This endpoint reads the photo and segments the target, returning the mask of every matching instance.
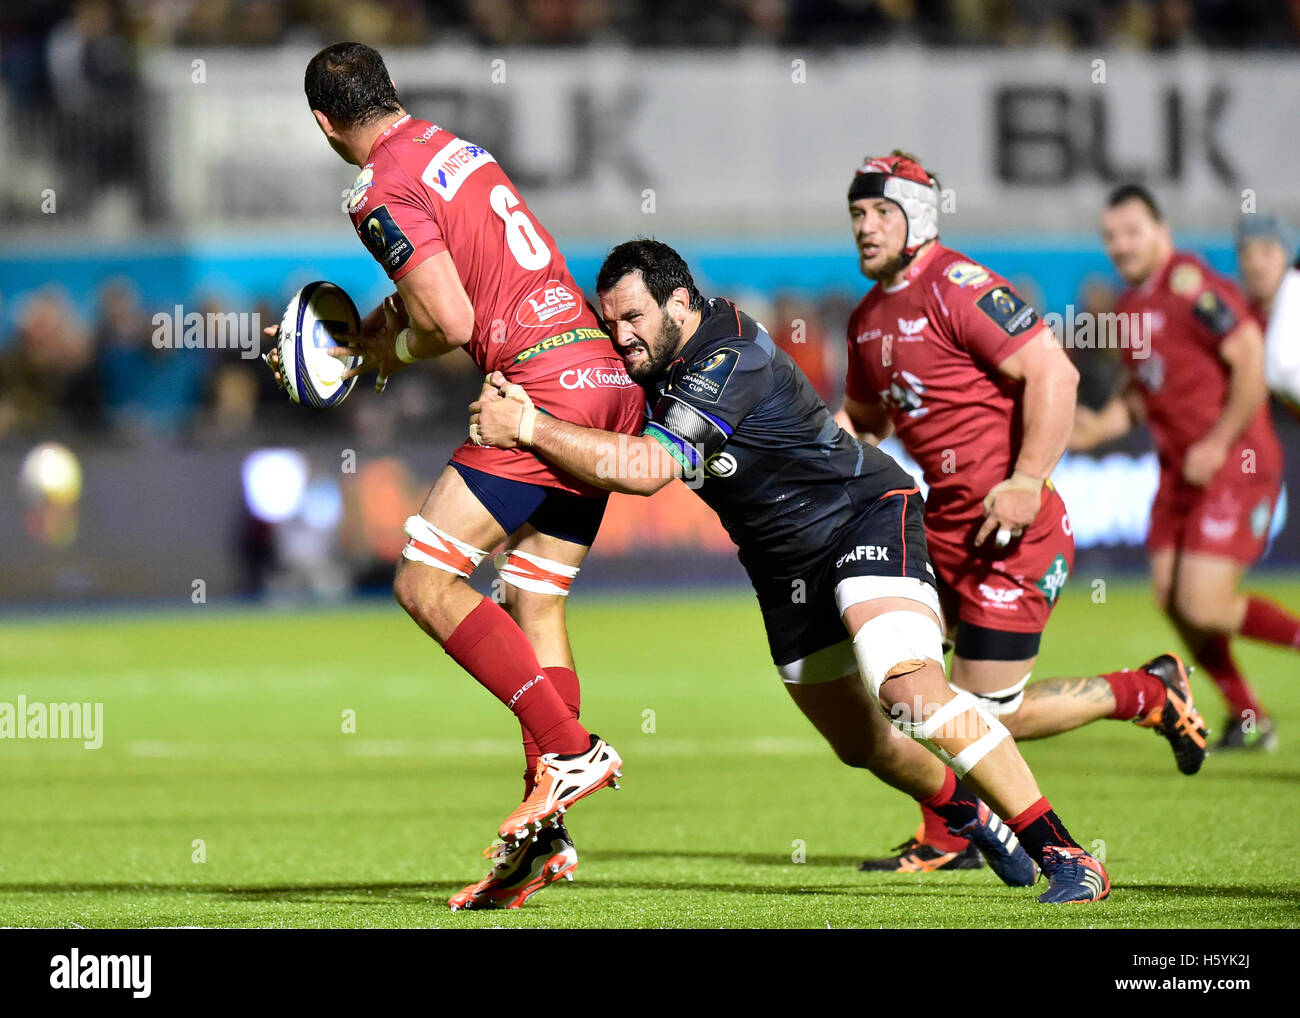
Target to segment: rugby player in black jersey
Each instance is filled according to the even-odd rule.
[[[1074,841],[1041,792],[1007,729],[968,692],[949,687],[944,672],[939,604],[924,532],[922,499],[914,480],[886,454],[840,429],[803,374],[760,326],[723,297],[704,300],[681,256],[663,243],[639,238],[614,248],[596,278],[601,310],[630,376],[648,391],[648,420],[640,437],[580,427],[534,407],[525,390],[494,373],[470,413],[473,440],[501,448],[527,447],[585,482],[615,491],[649,496],[673,479],[689,475],[698,494],[719,515],[757,592],[774,663],[785,678],[845,665],[839,658],[847,629],[862,687],[858,724],[869,729],[873,771],[940,813],[955,831],[973,840],[1006,883],[1024,886],[1036,882],[1035,862],[1050,881],[1040,902],[1093,902],[1108,896],[1110,883],[1104,868]],[[890,723],[909,738],[891,738]]]

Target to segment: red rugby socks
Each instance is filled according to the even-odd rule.
[[[1247,595],[1247,608],[1240,631],[1241,636],[1293,649],[1300,649],[1300,618],[1291,614],[1275,602],[1257,595]]]
[[[544,674],[558,692],[575,719],[580,716],[580,684],[576,672],[566,667],[552,666],[543,669]],[[536,782],[536,765],[542,751],[526,726],[521,725],[522,735],[526,762],[524,777],[525,789],[524,798],[531,794]]]
[[[566,754],[584,751],[590,744],[589,734],[579,722],[555,685],[541,669],[532,646],[514,620],[490,598],[484,597],[477,607],[466,616],[444,644],[443,650],[515,713],[524,729],[531,734],[541,752]]]
[[[1116,707],[1107,717],[1118,720],[1131,721],[1142,717],[1165,701],[1166,688],[1160,679],[1141,669],[1131,670],[1126,669],[1102,675],[1109,685],[1116,701]]]
[[[1213,635],[1206,638],[1194,652],[1195,659],[1207,671],[1225,699],[1233,719],[1241,719],[1248,710],[1257,719],[1267,716],[1256,699],[1247,681],[1241,674],[1231,653],[1228,636]]]
[[[978,797],[960,782],[953,771],[945,769],[944,783],[938,791],[929,797],[916,799],[921,807],[923,822],[922,842],[944,852],[959,852],[965,850],[969,843],[967,839],[952,835],[948,828],[960,828],[977,817]]]

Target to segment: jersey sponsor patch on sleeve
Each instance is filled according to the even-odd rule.
[[[385,203],[374,209],[363,221],[359,231],[364,243],[389,274],[399,270],[410,258],[415,248],[388,211]]]
[[[1202,274],[1195,264],[1184,263],[1175,267],[1169,275],[1169,287],[1172,292],[1181,296],[1191,296],[1202,286],[1203,278]]]
[[[1215,335],[1221,337],[1226,335],[1235,327],[1237,320],[1235,313],[1213,290],[1207,289],[1197,297],[1193,309],[1194,316]]]
[[[374,173],[372,165],[368,165],[361,170],[350,189],[346,194],[343,211],[347,213],[357,212],[363,208],[368,199],[366,192],[374,185]]]
[[[1012,337],[1026,330],[1039,321],[1037,313],[1007,286],[998,286],[982,296],[976,303],[986,316]]]
[[[675,388],[692,398],[709,403],[717,403],[722,395],[739,359],[739,352],[732,348],[721,348],[691,366],[676,383]]]
[[[990,280],[990,273],[983,266],[967,261],[962,261],[951,264],[945,271],[946,278],[957,287],[963,288],[982,285]]]

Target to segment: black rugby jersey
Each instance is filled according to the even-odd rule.
[[[716,512],[735,544],[746,570],[769,576],[795,575],[830,551],[836,533],[889,490],[916,488],[915,480],[886,454],[841,430],[805,375],[773,341],[766,330],[725,298],[709,299],[701,323],[650,395],[651,415],[643,433],[658,440],[683,466],[701,498]]]

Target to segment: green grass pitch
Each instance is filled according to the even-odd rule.
[[[102,701],[105,744],[96,751],[57,741],[0,740],[0,926],[508,927],[1292,927],[1300,923],[1300,825],[1295,808],[1300,771],[1300,672],[1294,655],[1242,643],[1239,656],[1280,725],[1278,753],[1211,758],[1197,777],[1178,775],[1166,744],[1150,732],[1108,720],[1025,749],[1045,792],[1085,847],[1102,841],[1115,889],[1109,902],[1083,908],[1048,908],[983,871],[923,876],[862,875],[854,861],[900,842],[916,827],[916,806],[869,775],[840,765],[789,701],[769,663],[754,600],[741,592],[616,598],[578,590],[570,609],[572,635],[585,685],[584,719],[626,757],[624,790],[601,792],[574,808],[570,824],[582,858],[575,882],[541,892],[523,910],[450,914],[444,900],[486,870],[480,853],[521,790],[517,727],[502,706],[460,671],[391,604],[328,612],[237,611],[199,605],[177,614],[0,624],[0,701]],[[1102,605],[1081,580],[1063,595],[1035,675],[1085,674],[1140,662],[1175,642],[1140,585],[1112,585]],[[1274,578],[1253,585],[1294,606],[1300,604],[1300,582]],[[1194,675],[1195,692],[1214,725],[1223,715],[1209,682]],[[344,711],[355,711],[355,733],[344,733]]]

